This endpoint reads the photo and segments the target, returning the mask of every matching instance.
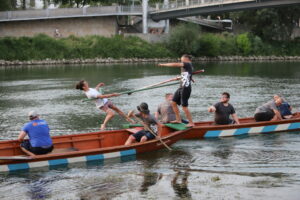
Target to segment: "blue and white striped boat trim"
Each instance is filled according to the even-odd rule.
[[[297,123],[292,123],[273,125],[263,126],[247,128],[228,129],[224,130],[219,130],[207,131],[204,136],[204,138],[210,138],[221,137],[234,136],[250,134],[256,134],[272,132],[281,131],[285,131],[289,130],[300,129],[300,122],[295,122]]]
[[[45,167],[49,167],[49,168],[60,165],[67,165],[73,163],[85,162],[94,161],[103,161],[107,159],[122,157],[134,155],[136,155],[136,151],[135,149],[131,149],[129,150],[122,151],[118,152],[115,152],[103,154],[89,155],[85,156],[68,158],[52,160],[33,162],[15,164],[1,165],[0,166],[0,172],[10,172],[20,170],[28,170],[34,168]]]

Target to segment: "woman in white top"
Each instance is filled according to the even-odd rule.
[[[83,90],[86,95],[89,99],[95,99],[95,101],[96,107],[106,112],[106,117],[100,129],[103,130],[106,128],[106,125],[110,119],[114,117],[114,111],[116,112],[123,117],[129,122],[133,123],[133,121],[129,118],[107,98],[119,96],[119,94],[117,93],[107,94],[105,95],[100,93],[99,90],[100,87],[104,86],[104,83],[100,83],[94,88],[89,88],[88,82],[84,81],[86,80],[80,80],[76,85],[76,89]]]

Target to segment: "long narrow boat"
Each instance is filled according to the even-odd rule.
[[[136,143],[126,146],[124,144],[130,134],[139,130],[141,128],[136,128],[132,129],[127,129],[112,131],[107,131],[88,133],[70,135],[56,136],[53,137],[54,148],[54,152],[44,155],[38,155],[34,158],[30,158],[21,151],[19,141],[16,140],[0,141],[0,172],[8,172],[20,170],[27,170],[32,168],[45,167],[50,167],[61,165],[66,165],[73,163],[95,161],[103,162],[105,159],[129,156],[165,148],[161,141],[159,139],[155,139],[141,143]],[[183,138],[185,133],[184,131],[176,131],[167,127],[163,127],[160,136],[161,139],[165,144],[170,145]]]
[[[175,130],[179,130],[188,132],[184,135],[184,139],[194,139],[213,138],[244,135],[251,134],[271,133],[276,132],[300,131],[300,112],[294,113],[292,119],[286,119],[278,121],[257,122],[252,118],[243,118],[239,119],[240,123],[239,125],[235,124],[227,125],[217,125],[212,121],[196,122],[194,127],[187,129],[185,124],[165,124],[166,126]],[[125,125],[128,127],[136,127],[140,125],[135,125],[131,126]]]
[[[277,121],[257,122],[252,118],[241,118],[239,125],[235,124],[229,125],[217,125],[212,121],[201,122],[197,122],[193,128],[187,129],[187,133],[183,139],[195,139],[224,137],[244,135],[251,134],[272,133],[277,132],[300,131],[300,113],[294,113],[292,119],[286,119]],[[184,124],[173,125],[168,123],[167,126],[171,127],[177,130],[186,130]]]

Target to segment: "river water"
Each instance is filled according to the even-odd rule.
[[[208,140],[180,141],[173,146],[173,151],[163,150],[140,155],[127,162],[113,160],[103,165],[89,165],[81,164],[53,170],[41,170],[25,173],[0,175],[0,199],[7,199],[250,199],[300,199],[300,132],[284,133]],[[11,139],[16,138],[23,124],[27,122],[27,113],[31,110],[37,110],[50,126],[52,135],[58,135],[89,132],[98,130],[105,115],[97,110],[92,102],[82,102],[84,95],[74,88],[77,81],[85,78],[93,87],[99,82],[105,82],[104,93],[125,91],[135,89],[171,78],[179,74],[179,69],[158,67],[153,64],[123,64],[116,65],[38,66],[10,67],[0,68],[0,139]],[[207,108],[218,101],[221,93],[227,90],[231,95],[231,102],[235,108],[239,117],[252,116],[256,107],[271,99],[274,94],[281,94],[291,103],[294,111],[300,111],[300,62],[250,62],[246,63],[232,62],[223,63],[194,63],[196,69],[205,69],[205,73],[194,76],[195,81],[190,102],[190,109],[195,121],[210,120],[214,117],[207,112]],[[142,102],[147,102],[152,113],[156,110],[157,105],[163,101],[165,93],[174,91],[178,86],[172,86],[112,98],[113,102],[122,110],[126,112],[134,108]],[[117,115],[108,125],[108,129],[119,129],[125,121]]]

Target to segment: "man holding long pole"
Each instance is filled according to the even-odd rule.
[[[159,64],[159,66],[172,67],[180,67],[181,69],[181,79],[180,88],[177,89],[172,100],[172,106],[176,116],[176,120],[171,123],[182,123],[182,119],[181,119],[179,110],[178,105],[182,105],[182,108],[189,122],[186,126],[189,127],[195,126],[194,125],[191,114],[188,108],[188,102],[191,92],[191,83],[192,79],[193,67],[191,61],[191,56],[186,54],[184,54],[181,58],[181,62],[177,63],[169,63]]]

